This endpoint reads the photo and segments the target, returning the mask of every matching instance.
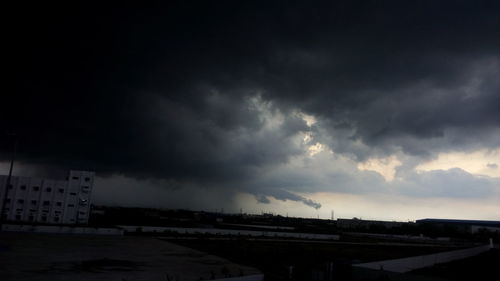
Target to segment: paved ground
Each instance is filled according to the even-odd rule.
[[[0,233],[0,281],[58,281],[62,280],[81,281],[175,281],[204,280],[229,276],[251,275],[261,273],[256,269],[235,264],[221,258],[164,241],[149,237],[74,236],[63,235],[5,233]]]
[[[362,243],[326,241],[296,241],[272,239],[261,239],[257,240],[241,239],[185,239],[179,238],[168,241],[226,258],[239,263],[251,265],[258,268],[264,272],[267,280],[289,280],[290,266],[293,266],[293,280],[302,281],[315,279],[310,276],[324,274],[328,263],[333,262],[335,269],[335,280],[352,280],[348,276],[350,272],[350,264],[355,263],[401,258],[411,256],[429,254],[457,249],[456,247],[446,247],[433,245],[425,247],[413,244],[405,245],[389,243]],[[380,277],[384,280],[386,274],[379,277],[379,271],[361,272],[355,271],[357,280],[376,280]],[[396,280],[406,280],[398,275]]]
[[[460,281],[471,280],[498,280],[500,272],[499,266],[500,264],[500,249],[491,249],[491,250],[476,256],[443,264],[438,264],[432,267],[416,270],[411,273],[422,276],[429,276],[442,278],[450,280],[456,280]]]

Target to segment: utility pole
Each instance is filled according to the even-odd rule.
[[[4,222],[7,219],[4,220],[4,213],[7,200],[8,191],[11,184],[11,180],[13,168],[14,163],[17,151],[17,147],[18,143],[16,138],[16,134],[12,133],[7,133],[7,136],[13,138],[14,140],[14,147],[12,152],[9,170],[7,180],[4,191],[1,210],[0,211],[0,221]]]

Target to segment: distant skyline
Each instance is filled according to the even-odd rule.
[[[171,1],[166,3],[91,4],[79,2],[68,4],[8,5],[7,62],[9,91],[4,91],[0,113],[0,174],[7,174],[11,147],[5,133],[15,132],[20,143],[14,175],[59,177],[72,168],[97,171],[93,197],[96,204],[213,210],[223,208],[228,212],[271,212],[283,215],[329,218],[333,209],[336,217],[370,219],[413,220],[427,217],[500,220],[500,4],[495,1]]]

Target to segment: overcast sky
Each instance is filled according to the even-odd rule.
[[[15,174],[60,177],[70,169],[94,170],[98,174],[93,196],[96,204],[215,210],[261,212],[329,218],[332,209],[340,217],[410,220],[428,217],[500,219],[500,4],[496,1],[166,1],[150,5],[128,4],[39,4],[7,7],[6,46],[9,91],[3,90],[1,106],[0,173],[6,173],[10,147],[6,132],[16,132],[19,143]]]

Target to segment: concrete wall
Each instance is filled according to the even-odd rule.
[[[219,279],[215,279],[214,281],[263,281],[264,279],[264,275],[262,274],[258,274],[254,275],[251,275],[235,277]]]
[[[432,266],[436,264],[449,262],[477,255],[487,251],[492,247],[489,245],[484,245],[478,247],[439,253],[427,255],[398,259],[380,261],[368,263],[357,264],[353,266],[378,270],[381,269],[388,271],[402,273],[411,271],[417,269]]]
[[[306,239],[331,240],[339,240],[340,236],[338,235],[324,234],[304,233],[286,232],[242,230],[225,229],[209,228],[191,228],[169,227],[136,226],[127,226],[121,225],[117,226],[129,232],[136,232],[140,228],[142,232],[173,232],[183,234],[200,234],[223,235],[233,235],[238,236],[240,235],[258,237],[262,236],[269,237],[280,237]]]
[[[1,226],[1,231],[16,232],[23,232],[44,233],[67,234],[80,234],[103,235],[116,235],[121,236],[125,232],[121,229],[115,228],[102,228],[82,227],[60,226],[54,226],[32,225],[19,225],[5,224]]]

